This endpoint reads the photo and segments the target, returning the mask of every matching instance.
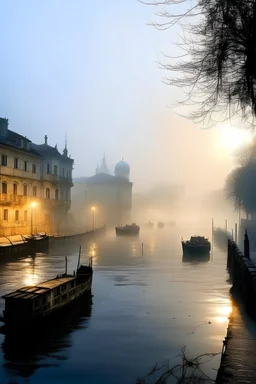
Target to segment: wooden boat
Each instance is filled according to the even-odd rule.
[[[208,239],[202,236],[192,236],[189,240],[185,241],[183,240],[181,241],[182,245],[183,253],[194,255],[202,255],[209,254],[211,249],[211,244]]]
[[[144,225],[149,228],[153,228],[154,227],[154,223],[150,221]]]
[[[158,228],[164,228],[165,224],[164,222],[158,222],[157,225]]]
[[[5,299],[5,308],[0,319],[6,326],[11,327],[26,328],[32,326],[46,323],[50,319],[58,314],[79,299],[82,295],[91,293],[92,277],[93,273],[92,266],[92,258],[90,258],[88,267],[83,265],[79,266],[79,261],[77,270],[73,275],[64,274],[58,275],[53,279],[45,281],[34,286],[26,286],[8,294],[2,297]],[[79,259],[80,261],[80,252],[79,254]]]
[[[35,233],[29,236],[25,237],[25,240],[29,242],[27,243],[33,248],[39,249],[40,248],[43,246],[48,246],[49,244],[49,236],[45,233]]]
[[[128,225],[115,227],[117,237],[118,236],[134,236],[139,235],[140,227],[134,223],[130,224],[132,225]]]

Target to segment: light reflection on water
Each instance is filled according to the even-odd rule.
[[[165,363],[169,360],[170,365],[177,363],[177,356],[184,345],[188,354],[193,357],[202,353],[221,351],[231,308],[228,293],[229,289],[228,278],[225,268],[227,256],[215,249],[212,258],[189,260],[182,258],[179,229],[166,228],[160,231],[157,229],[141,230],[140,238],[116,238],[113,230],[104,237],[85,240],[82,244],[81,262],[85,263],[89,257],[93,257],[94,268],[93,287],[93,299],[89,309],[85,306],[82,313],[61,329],[53,327],[50,333],[38,338],[35,346],[33,337],[26,352],[18,353],[19,348],[0,334],[0,341],[2,345],[0,376],[7,382],[15,379],[17,383],[25,383],[24,365],[29,364],[26,376],[30,383],[82,383],[87,382],[93,384],[103,382],[108,384],[135,383],[138,376],[142,376],[151,370],[156,362]],[[65,270],[65,256],[68,256],[68,270],[72,273],[76,268],[80,243],[67,243],[50,249],[48,254],[39,254],[35,257],[22,258],[1,264],[0,273],[0,291],[1,295],[25,285],[33,284],[55,276]],[[219,357],[204,367],[213,378],[219,363]],[[144,245],[144,254],[140,253],[142,241]],[[0,300],[0,310],[4,301]]]

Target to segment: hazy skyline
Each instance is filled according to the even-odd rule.
[[[0,78],[2,93],[0,108],[0,116],[9,118],[9,128],[26,136],[38,144],[44,142],[44,134],[48,135],[48,143],[53,146],[57,143],[60,151],[64,148],[65,138],[67,133],[69,154],[75,159],[74,177],[92,175],[105,152],[110,169],[123,157],[131,165],[131,176],[135,191],[148,188],[157,183],[185,183],[192,188],[217,189],[223,185],[227,173],[231,170],[233,161],[227,148],[217,141],[216,129],[202,130],[200,126],[174,114],[173,110],[167,106],[183,97],[181,91],[164,85],[160,79],[168,74],[159,69],[157,62],[162,52],[175,54],[176,29],[162,33],[146,25],[154,16],[152,8],[144,6],[136,1],[102,1],[92,2],[81,0],[69,1],[65,0],[25,1],[12,0],[1,4],[2,21],[1,26],[1,69]]]

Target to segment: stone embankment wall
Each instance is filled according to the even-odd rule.
[[[251,316],[256,318],[256,267],[250,258],[249,241],[246,233],[244,243],[244,253],[240,251],[235,242],[228,240],[228,247],[227,268],[229,269],[231,277],[233,284],[231,291],[233,297],[239,297],[243,304],[246,310]]]

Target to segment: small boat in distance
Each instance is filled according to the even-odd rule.
[[[33,286],[26,286],[3,296],[5,300],[5,308],[0,319],[7,327],[16,328],[28,328],[32,326],[41,326],[53,319],[59,314],[63,315],[63,311],[73,304],[85,294],[91,294],[92,277],[93,273],[92,266],[92,258],[90,258],[88,266],[80,265],[79,267],[81,249],[80,247],[78,266],[73,275],[67,274],[67,258],[66,261],[66,273],[58,275],[54,279],[48,280]]]
[[[175,227],[176,226],[176,222],[174,221],[169,221],[167,225],[170,227]]]
[[[150,221],[144,225],[149,228],[153,228],[154,227],[154,223]]]
[[[191,236],[190,240],[181,240],[183,252],[185,254],[198,255],[202,255],[209,254],[211,249],[211,244],[208,239],[202,236]]]
[[[130,224],[132,225],[119,226],[115,227],[117,237],[118,236],[135,236],[139,235],[140,227],[134,223]]]
[[[157,223],[157,227],[160,228],[164,228],[165,224],[165,223],[160,221],[160,222]]]

